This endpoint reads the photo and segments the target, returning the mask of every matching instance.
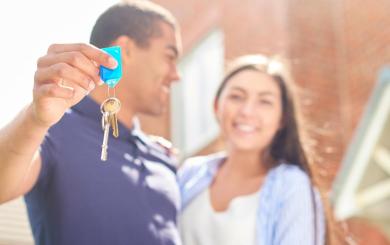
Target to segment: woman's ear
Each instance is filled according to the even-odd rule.
[[[219,107],[218,103],[218,99],[215,99],[214,102],[213,106],[214,112],[215,117],[218,123],[220,122],[218,115]]]
[[[214,114],[217,114],[218,108],[218,100],[216,99],[215,98],[213,106],[214,112]]]
[[[280,118],[279,124],[278,131],[282,131],[285,127],[286,125],[286,121],[284,115],[281,115],[281,120]]]

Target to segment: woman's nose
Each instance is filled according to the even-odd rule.
[[[247,101],[243,103],[241,108],[240,109],[240,113],[245,116],[249,116],[253,115],[254,111],[255,111],[255,107],[253,103],[249,101]]]

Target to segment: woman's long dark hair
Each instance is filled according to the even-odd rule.
[[[296,103],[293,96],[292,85],[286,77],[287,75],[281,62],[261,55],[249,55],[240,57],[233,61],[228,69],[226,74],[216,93],[215,101],[218,101],[222,92],[226,86],[227,82],[234,76],[244,70],[254,70],[269,75],[277,84],[281,92],[282,112],[282,127],[276,134],[270,146],[270,154],[273,159],[278,160],[284,159],[287,163],[297,165],[311,177],[312,177],[308,159],[303,148],[301,137],[301,131],[298,127],[298,115]]]
[[[293,86],[284,66],[279,60],[260,55],[246,55],[238,58],[233,61],[228,68],[226,73],[217,91],[215,98],[215,104],[218,101],[228,81],[234,76],[244,70],[254,70],[270,76],[277,84],[281,93],[282,115],[282,127],[275,135],[270,145],[268,153],[273,161],[278,162],[282,159],[284,163],[296,165],[302,169],[309,177],[312,184],[314,186],[313,174],[311,170],[309,157],[304,148],[303,141],[304,136],[302,130],[299,126],[301,123],[297,105],[293,95]],[[317,207],[313,188],[312,189],[312,196],[314,216],[314,222],[315,230],[314,239],[317,244]]]

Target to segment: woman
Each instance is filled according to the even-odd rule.
[[[260,55],[252,55],[238,58],[227,72],[217,92],[214,104],[216,117],[226,144],[226,152],[187,160],[181,169],[178,176],[182,198],[182,213],[179,219],[179,223],[184,245],[289,245],[296,244],[303,245],[324,244],[325,236],[325,222],[323,208],[317,191],[313,188],[308,160],[302,145],[302,140],[297,119],[295,106],[290,88],[283,74],[283,67],[281,63]]]

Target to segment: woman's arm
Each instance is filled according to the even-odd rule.
[[[278,217],[276,221],[274,243],[272,244],[285,245],[323,245],[325,236],[325,224],[323,207],[320,196],[317,190],[312,187],[310,180],[306,174],[300,170],[296,169],[291,172],[283,181],[283,187],[285,190],[281,193],[282,197],[278,211]]]

